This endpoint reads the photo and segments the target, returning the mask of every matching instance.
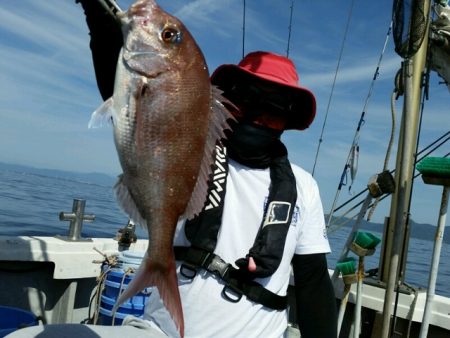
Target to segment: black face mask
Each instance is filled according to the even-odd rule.
[[[233,128],[233,132],[229,134],[225,144],[227,146],[229,157],[240,163],[253,168],[268,168],[273,158],[287,154],[286,149],[280,140],[280,137],[283,131],[280,131],[265,127],[252,124],[238,123]]]

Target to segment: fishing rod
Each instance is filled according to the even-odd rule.
[[[356,215],[354,215],[348,218],[341,223],[337,224],[336,223],[358,207],[363,204],[363,200],[358,203],[348,210],[338,218],[333,226],[333,229],[329,229],[327,233],[331,233],[336,231],[343,227],[346,224],[353,220]],[[384,194],[380,199],[382,202],[385,198],[390,196],[392,194]],[[418,163],[419,162],[428,155],[425,155],[420,159],[416,162]],[[413,176],[413,179],[415,179],[421,175],[417,174]],[[443,157],[447,157],[450,156],[450,152],[443,156]],[[373,206],[374,203],[370,204],[369,208]],[[360,193],[360,195],[364,192],[368,190],[367,189]]]
[[[246,17],[246,0],[243,0],[243,13],[242,36],[242,58],[244,57],[245,53],[245,35]]]
[[[436,145],[435,147],[420,158],[419,161],[424,157],[427,156],[439,148],[449,140],[450,140],[450,131],[448,131],[442,135],[438,138],[429,144],[424,148],[420,151],[418,152],[418,156],[419,155],[426,151],[430,148]],[[365,188],[357,194],[333,210],[333,212],[335,212],[339,210],[357,198],[369,189]],[[389,172],[394,173],[395,173],[396,169],[394,169]],[[435,144],[439,142],[441,142],[437,145]]]
[[[358,203],[348,210],[337,219],[335,225],[334,223],[333,229],[329,229],[328,233],[331,233],[337,231],[355,218],[356,214],[352,216],[345,219],[342,223],[336,224],[339,220],[343,218],[358,207],[362,205],[364,203],[364,199]],[[433,152],[436,149],[434,149],[419,159],[418,158],[417,163],[419,162]],[[380,202],[392,195],[390,194],[385,194],[380,198]],[[417,178],[422,174],[418,173],[413,176],[413,180]],[[448,153],[441,157],[445,158],[449,157],[450,153]],[[362,193],[367,191],[368,189],[362,191],[359,195],[363,194]],[[373,206],[374,202],[369,205],[369,208]],[[449,137],[447,140],[450,139]],[[392,173],[394,172],[393,170]]]
[[[330,95],[327,106],[324,121],[322,127],[321,133],[319,139],[312,171],[312,176],[314,176],[316,165],[318,161],[318,157],[320,150],[321,144],[323,141],[323,136],[330,108],[336,82],[338,73],[339,71],[345,44],[347,37],[351,19],[354,5],[354,1],[352,0],[346,25],[345,29],[344,36],[342,43],[335,72]]]
[[[327,228],[330,226],[335,207],[337,203],[342,187],[347,176],[348,170],[351,169],[352,181],[356,174],[356,168],[352,167],[352,162],[354,162],[355,158],[358,154],[359,150],[359,145],[358,145],[360,133],[361,128],[364,122],[364,118],[374,89],[375,82],[378,78],[380,66],[385,52],[388,44],[389,38],[392,29],[393,23],[391,19],[385,39],[383,47],[378,60],[377,64],[369,89],[368,93],[365,100],[363,108],[352,143],[341,177],[330,212],[328,217],[327,224]],[[313,170],[312,175],[314,175],[314,170],[318,156],[319,149],[320,143],[318,149],[316,153],[316,158]]]
[[[291,0],[290,13],[290,19],[288,29],[288,37],[287,44],[286,57],[289,57],[290,45],[291,36],[292,26],[293,12],[294,4],[294,0]]]
[[[118,13],[122,12],[121,8],[118,5],[115,0],[97,0],[111,15],[115,17],[117,14]]]
[[[450,131],[448,131],[429,144],[416,154],[419,155],[424,154],[420,157],[417,158],[416,163],[420,162],[424,158],[428,156],[443,145],[450,140]],[[354,218],[354,216],[348,220],[342,223],[335,225],[339,220],[344,217],[358,207],[364,202],[360,201],[342,215],[338,219],[334,221],[333,228],[336,228],[332,230],[330,225],[328,232],[330,233],[337,230]],[[365,188],[342,204],[333,210],[333,214],[338,211],[368,191],[368,188]],[[384,200],[387,197],[391,195],[389,194],[380,198],[380,201]],[[395,173],[396,169],[390,171],[392,175]],[[414,178],[418,177],[420,175],[415,175]],[[445,157],[449,156],[448,153]],[[372,207],[373,203],[369,206]],[[422,153],[426,152],[425,154]]]

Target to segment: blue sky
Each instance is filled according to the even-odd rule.
[[[81,7],[72,0],[2,0],[0,6],[0,161],[41,167],[86,172],[99,172],[115,175],[121,172],[113,142],[111,128],[88,129],[87,125],[92,111],[102,102],[96,86],[89,47],[89,37]],[[291,161],[311,172],[327,107],[331,103],[315,174],[321,191],[325,212],[329,211],[369,89],[374,72],[385,40],[391,17],[391,2],[386,0],[376,1],[355,1],[333,95],[330,102],[331,90],[351,4],[350,0],[323,1],[297,0],[294,5],[290,47],[290,56],[297,66],[301,84],[311,89],[316,95],[318,107],[316,120],[308,130],[301,132],[286,132],[283,138],[289,149]],[[242,55],[242,0],[199,0],[193,1],[167,0],[158,2],[164,9],[180,18],[190,30],[199,44],[212,71],[221,63],[237,63]],[[370,176],[382,170],[390,129],[390,96],[393,89],[394,76],[400,66],[401,59],[394,51],[393,42],[391,37],[380,68],[380,74],[367,108],[365,122],[361,130],[358,174],[351,193],[344,187],[338,204],[365,187]],[[286,54],[291,0],[246,0],[245,52],[256,50],[269,50],[282,54]],[[448,116],[449,92],[436,74],[431,75],[430,100],[426,102],[421,143],[422,147],[449,130],[450,120]],[[441,192],[438,187],[426,186],[418,179],[414,189],[418,197],[414,199],[412,218],[419,222],[436,223]],[[388,199],[381,204],[374,217],[374,221],[382,221],[386,214]],[[398,126],[403,103],[401,98],[396,104]],[[125,10],[132,1],[120,0],[119,5]],[[435,155],[442,155],[450,150],[448,144]],[[395,150],[388,167],[392,169],[395,162]]]

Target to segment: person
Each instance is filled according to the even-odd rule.
[[[327,267],[326,254],[330,251],[318,187],[311,175],[287,159],[287,150],[280,138],[284,130],[304,130],[311,124],[315,116],[316,104],[314,96],[309,90],[298,85],[298,75],[294,64],[289,58],[269,52],[257,51],[247,54],[237,65],[227,64],[218,67],[211,76],[211,81],[233,105],[229,107],[237,121],[227,139],[223,141],[226,151],[228,168],[219,167],[219,174],[226,172],[226,179],[215,193],[213,188],[219,186],[213,182],[203,215],[177,228],[175,239],[175,254],[180,246],[190,246],[195,248],[184,274],[182,262],[179,286],[185,319],[186,336],[231,337],[282,337],[288,324],[286,309],[280,310],[277,298],[271,298],[272,294],[285,295],[289,283],[291,266],[294,272],[297,318],[302,337],[336,337],[336,300]],[[220,267],[215,270],[214,262],[197,264],[206,258],[205,250],[227,267],[227,263],[235,262],[232,273],[221,275]],[[256,298],[242,286],[249,279],[272,293]],[[197,255],[202,255],[194,266],[202,268],[193,279],[189,277],[190,265]],[[229,295],[229,286],[241,285],[235,304],[233,292]],[[220,231],[214,230],[214,236],[209,235],[214,227],[219,227]],[[223,157],[224,149],[217,159]],[[212,236],[214,244],[209,243]],[[190,258],[185,254],[181,258]]]
[[[288,309],[287,292],[293,270],[296,306],[289,309],[295,312],[302,337],[337,337],[337,312],[334,291],[328,272],[326,254],[330,252],[321,201],[317,183],[309,173],[289,161],[287,149],[280,139],[284,130],[304,130],[313,122],[316,112],[316,100],[311,91],[298,84],[298,76],[294,63],[286,57],[271,52],[257,51],[248,54],[237,64],[225,64],[217,68],[211,76],[211,83],[223,92],[224,103],[236,119],[227,138],[217,144],[215,167],[204,209],[197,218],[188,221],[180,220],[175,234],[174,243],[178,269],[178,279],[185,323],[185,337],[282,337],[287,335],[288,321]],[[91,36],[90,44],[98,86],[104,100],[112,95],[115,67],[121,44],[121,33],[117,23],[96,0],[76,0],[83,6]],[[155,326],[153,322],[144,320],[156,318],[147,309],[143,321],[129,320],[127,325],[112,330],[91,328],[100,335],[117,336],[131,333],[120,330],[138,330],[140,335],[158,336],[148,328]],[[164,325],[155,323],[164,330]]]

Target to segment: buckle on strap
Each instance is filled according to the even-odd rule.
[[[243,292],[239,289],[230,284],[228,284],[224,286],[221,293],[224,298],[229,301],[233,303],[236,303],[240,301],[243,295]]]
[[[223,260],[220,256],[200,248],[195,247],[191,246],[186,250],[180,248],[176,248],[176,253],[177,259],[185,260],[181,265],[180,272],[183,276],[189,279],[193,279],[196,276],[198,268],[202,268],[222,279],[224,278],[229,269],[231,265]]]
[[[184,261],[181,265],[180,270],[180,274],[186,278],[193,279],[197,274],[197,268],[206,268],[207,263],[211,255],[211,253],[203,249],[196,247],[192,246],[190,247],[174,247],[175,255],[176,259]]]
[[[197,274],[198,268],[202,268],[222,279],[225,285],[222,291],[222,296],[227,300],[234,303],[239,302],[244,294],[250,300],[276,310],[284,310],[287,306],[287,296],[280,296],[266,289],[261,285],[254,281],[242,279],[239,273],[239,270],[235,268],[230,264],[226,262],[219,256],[202,249],[193,247],[174,247],[176,258],[178,260],[185,261],[181,264],[180,273],[185,277],[192,280]]]
[[[209,263],[205,268],[206,270],[223,279],[228,270],[230,266],[230,264],[225,262],[220,256],[213,254],[211,254],[212,258]]]
[[[185,263],[182,263],[180,267],[180,274],[184,277],[188,279],[194,279],[197,274],[197,269],[193,265]]]

